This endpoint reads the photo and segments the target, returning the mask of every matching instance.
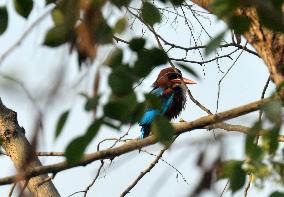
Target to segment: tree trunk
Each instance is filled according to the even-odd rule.
[[[282,85],[284,78],[284,34],[282,33],[273,32],[270,30],[262,26],[259,21],[256,10],[255,8],[248,8],[244,9],[239,9],[236,14],[241,15],[248,16],[251,20],[251,25],[249,31],[243,35],[247,40],[255,49],[264,62],[267,66],[269,70],[271,79],[277,86]],[[209,9],[209,4],[213,2],[213,0],[192,0],[192,2],[211,12],[213,11]],[[279,92],[283,101],[284,99],[284,88]]]
[[[6,153],[7,153],[13,162],[15,167],[18,172],[18,176],[22,176],[25,170],[33,168],[37,166],[43,166],[39,160],[36,156],[35,152],[31,145],[28,141],[25,136],[25,132],[24,128],[20,127],[17,120],[17,113],[7,108],[3,104],[0,98],[0,137],[2,144],[1,144]],[[31,178],[28,182],[27,187],[33,196],[40,197],[58,197],[60,196],[57,190],[53,184],[51,180],[49,180],[47,175],[42,175]]]

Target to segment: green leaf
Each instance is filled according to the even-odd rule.
[[[134,111],[136,107],[137,103],[136,95],[133,92],[130,94],[118,97],[113,98],[111,101],[104,106],[104,115],[109,118],[117,120],[122,122],[125,123],[129,122],[131,119],[131,115]]]
[[[88,127],[88,128],[86,132],[85,136],[89,141],[90,142],[94,139],[96,135],[97,135],[103,121],[101,120],[103,119],[99,119],[95,121]]]
[[[239,5],[240,7],[240,1],[236,1],[220,0],[214,0],[216,1],[212,1],[212,2],[209,6],[213,11],[213,13],[222,18],[222,17],[227,16],[231,16],[237,8]]]
[[[107,65],[113,68],[120,66],[122,64],[123,56],[123,51],[119,48],[115,48],[117,49],[114,49],[104,62],[104,63],[102,64]]]
[[[133,51],[137,51],[137,52],[143,49],[145,45],[145,41],[146,43],[145,39],[141,38],[133,38],[129,43],[129,48],[133,50]]]
[[[74,164],[79,161],[87,146],[89,142],[89,141],[85,136],[81,136],[72,140],[68,145],[65,151],[65,156],[68,163],[69,164],[71,165]]]
[[[98,44],[105,44],[112,43],[113,39],[113,32],[112,28],[108,25],[106,21],[102,19],[104,21],[100,21],[100,25],[98,26],[101,28],[95,28],[95,33],[94,31],[95,35],[96,41]]]
[[[8,24],[8,15],[7,8],[5,7],[0,7],[0,35],[4,33],[6,31]]]
[[[106,2],[106,0],[94,0],[93,1],[92,0],[93,6],[98,7],[102,7]]]
[[[46,5],[53,3],[56,3],[56,0],[46,0]]]
[[[205,49],[205,56],[207,56],[212,53],[212,52],[216,50],[217,46],[218,48],[225,34],[225,32],[223,32],[221,33],[210,41],[207,45]]]
[[[182,69],[186,71],[195,77],[199,79],[200,78],[198,74],[191,68],[187,65],[182,63],[177,63],[178,66],[182,68]]]
[[[132,0],[110,0],[110,2],[119,8],[123,7],[124,5],[125,7],[128,6],[131,1]]]
[[[54,22],[54,23],[56,26],[64,24],[65,18],[65,17],[61,9],[55,8],[52,12],[52,18]]]
[[[115,30],[115,32],[120,33],[122,33],[125,29],[127,26],[127,19],[124,17],[120,18],[116,23],[114,28]]]
[[[261,148],[257,145],[255,140],[256,140],[257,135],[262,129],[262,127],[261,122],[256,122],[253,126],[248,133],[246,137],[245,148],[246,155],[249,157],[254,161],[259,161],[262,159],[263,153]]]
[[[135,123],[141,120],[142,117],[145,112],[146,107],[146,103],[144,102],[140,103],[139,102],[136,106],[136,107],[132,113],[131,118],[131,123]]]
[[[272,162],[273,168],[273,169],[279,176],[279,182],[283,184],[284,184],[284,163],[278,162]]]
[[[186,0],[170,0],[170,2],[174,5],[180,5]]]
[[[58,25],[60,26],[55,26],[48,30],[47,34],[46,34],[44,42],[44,45],[51,47],[56,47],[61,45],[67,42],[68,40],[68,32],[65,25]]]
[[[156,95],[149,93],[147,94],[145,94],[145,98],[147,102],[147,107],[150,108],[161,109],[162,105],[161,99]]]
[[[94,96],[96,97],[88,98],[87,97],[87,102],[85,103],[85,107],[84,107],[86,111],[90,111],[94,109],[98,104],[100,97],[101,96]]]
[[[153,24],[157,23],[161,21],[161,16],[159,10],[152,4],[148,2],[146,2],[143,4],[142,11],[142,17],[145,22],[151,25],[155,25]]]
[[[116,123],[118,122],[113,121],[113,120],[106,117],[103,119],[103,124],[117,131],[120,131],[120,126],[122,125],[118,124]]]
[[[165,64],[168,62],[168,57],[166,53],[160,49],[158,48],[154,48],[149,50],[148,51],[149,58],[150,64],[151,65],[156,65],[154,66]]]
[[[267,178],[267,177],[269,174],[269,168],[266,164],[259,162],[260,163],[255,163],[255,167],[254,174],[255,176],[261,179]]]
[[[113,68],[113,70],[109,77],[108,82],[111,88],[113,93],[116,95],[122,95],[127,94],[132,91],[133,81],[134,83],[134,77],[127,69],[122,66],[114,70]]]
[[[92,123],[88,128],[85,134],[76,138],[71,141],[67,147],[65,151],[66,161],[67,159],[68,164],[72,164],[70,165],[77,163],[81,158],[84,152],[87,147],[97,134],[102,123],[102,120],[100,119]]]
[[[69,112],[71,111],[68,110],[66,111],[65,112],[61,114],[60,118],[58,120],[56,128],[55,137],[56,138],[60,135],[62,131],[67,119],[69,115]]]
[[[284,196],[284,192],[283,192],[276,191],[272,193],[268,196],[271,197],[283,197]]]
[[[232,16],[229,21],[229,27],[232,29],[234,29],[235,33],[240,34],[242,34],[248,31],[250,26],[250,24],[251,22],[249,17],[245,16]]]
[[[76,0],[63,0],[65,1],[60,1],[57,5],[56,9],[62,10],[61,11],[64,16],[64,25],[66,29],[66,30],[69,34],[72,30],[73,32],[74,27],[78,21],[79,19],[80,12],[79,8],[80,4],[79,6],[80,1]]]
[[[151,130],[156,137],[157,137],[160,142],[166,146],[168,146],[170,145],[175,132],[173,127],[167,118],[166,118],[162,116],[156,116],[151,126]]]
[[[269,154],[273,154],[275,153],[277,149],[279,144],[278,139],[280,130],[280,126],[278,125],[275,126],[263,135],[263,147],[265,147],[266,151],[267,149]]]
[[[272,123],[277,123],[277,124],[281,122],[281,116],[282,102],[280,100],[276,99],[273,100],[265,104],[262,108],[263,109],[266,116]]]
[[[276,7],[272,5],[270,1],[258,1],[257,12],[259,19],[260,23],[270,29],[277,32],[284,32],[284,19],[283,15],[282,6],[280,6]],[[279,3],[282,1],[278,1]]]
[[[17,12],[17,13],[25,18],[27,18],[29,15],[33,7],[33,0],[14,0],[14,5]]]
[[[222,166],[220,170],[219,178],[228,178],[230,181],[230,187],[233,193],[240,189],[244,186],[246,179],[246,174],[244,170],[242,168],[243,161],[233,160],[229,160],[224,162],[223,162]]]
[[[144,77],[146,76],[152,71],[153,67],[165,64],[168,62],[168,58],[167,54],[163,51],[157,48],[152,48],[154,49],[146,49],[138,51],[138,57],[134,65],[133,71],[136,75],[140,77]]]

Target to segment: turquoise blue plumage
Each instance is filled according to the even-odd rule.
[[[140,122],[140,126],[142,126],[141,131],[141,138],[144,138],[147,131],[145,131],[145,126],[143,128],[143,125],[150,125],[153,121],[156,116],[159,115],[164,115],[167,110],[168,110],[172,103],[173,102],[174,94],[172,93],[163,97],[162,96],[163,92],[164,94],[164,89],[162,88],[156,88],[151,91],[151,93],[162,98],[162,106],[160,110],[158,109],[152,109],[154,108],[147,109],[147,110],[144,114]]]

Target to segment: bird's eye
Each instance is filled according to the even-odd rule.
[[[170,80],[179,78],[180,76],[181,78],[181,74],[179,73],[171,72],[173,73],[169,73],[168,76],[168,77]]]

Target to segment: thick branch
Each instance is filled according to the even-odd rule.
[[[23,128],[18,125],[16,112],[13,111],[5,107],[0,98],[0,138],[2,142],[2,146],[5,151],[9,156],[13,162],[16,169],[17,169],[19,176],[15,177],[13,183],[18,179],[25,179],[24,175],[26,171],[30,171],[32,169],[36,167],[41,167],[42,165],[38,158],[35,155],[35,153],[32,147],[27,140],[25,136],[25,132],[24,128]],[[48,176],[44,173],[43,174],[35,176],[29,180],[27,186],[33,195],[38,197],[45,196],[50,196],[55,197],[60,196],[58,192],[53,184],[51,180],[41,184]]]
[[[98,160],[107,159],[111,159],[118,156],[156,143],[157,139],[153,136],[150,136],[142,140],[132,140],[118,147],[95,152],[96,153],[86,154],[77,164],[69,165],[66,161],[51,165],[40,167],[36,167],[27,170],[25,176],[19,178],[28,178],[36,176],[42,174],[51,173],[55,173],[71,168],[79,166],[84,166],[94,161]],[[230,119],[258,110],[262,105],[270,101],[270,98],[265,99],[261,100],[245,105],[213,115],[210,115],[202,117],[190,122],[185,122],[173,124],[176,131],[176,134],[181,134],[185,132],[206,127],[206,126],[221,122]],[[10,184],[18,180],[16,176],[12,176],[0,179],[0,185]]]

